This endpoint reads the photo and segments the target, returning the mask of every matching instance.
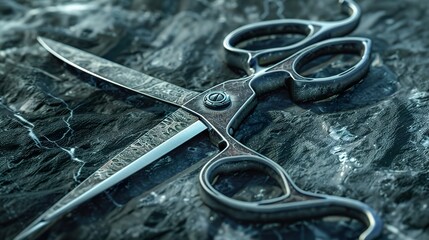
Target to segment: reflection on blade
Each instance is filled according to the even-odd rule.
[[[79,205],[123,180],[161,157],[197,135],[208,128],[194,116],[182,109],[179,109],[167,117],[160,123],[150,130],[95,172],[78,186],[61,199],[15,238],[16,239],[24,239],[39,235],[58,219]]]
[[[47,50],[56,57],[68,64],[78,69],[98,78],[116,85],[142,94],[149,97],[175,105],[180,106],[198,94],[198,93],[161,80],[145,74],[112,62],[75,48],[46,38],[38,37],[39,43]]]

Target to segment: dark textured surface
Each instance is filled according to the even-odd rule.
[[[150,2],[102,0],[85,3],[78,1],[7,1],[0,1],[0,221],[2,238],[11,238],[56,201],[108,160],[176,109],[165,104],[150,100],[101,82],[69,69],[48,54],[36,41],[36,36],[41,35],[81,48],[134,69],[192,90],[201,91],[222,81],[240,76],[223,65],[221,43],[224,36],[238,26],[263,19],[286,17],[326,20],[339,19],[336,3],[332,1],[211,1],[154,1]],[[385,224],[383,239],[427,239],[429,235],[428,180],[429,127],[428,120],[429,100],[428,63],[429,31],[428,2],[415,0],[399,1],[359,1],[363,14],[360,26],[352,35],[370,37],[374,44],[371,71],[363,82],[336,98],[323,102],[295,105],[289,100],[286,90],[262,97],[255,111],[244,121],[236,136],[241,142],[281,164],[301,188],[309,191],[349,197],[365,202],[380,212]],[[195,173],[185,174],[170,185],[162,186],[147,193],[149,177],[155,182],[170,176],[177,163],[201,158],[215,150],[201,137],[189,145],[185,146],[148,170],[141,172],[80,208],[54,226],[46,237],[72,239],[129,239],[136,238],[241,239],[282,237],[308,239],[322,239],[354,237],[360,226],[346,221],[304,222],[292,224],[247,225],[219,215],[203,205],[199,197]]]

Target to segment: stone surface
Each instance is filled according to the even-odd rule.
[[[285,17],[318,20],[340,19],[335,1],[205,1],[141,1],[99,0],[86,3],[79,1],[37,1],[8,0],[0,2],[0,223],[0,238],[10,239],[74,187],[119,152],[177,108],[145,98],[72,70],[48,54],[36,41],[38,34],[88,51],[123,65],[194,91],[202,91],[225,80],[241,77],[243,73],[231,71],[222,61],[222,40],[231,30],[248,23]],[[429,239],[428,179],[429,141],[429,76],[427,72],[429,55],[428,2],[415,0],[399,1],[365,1],[358,2],[363,11],[361,23],[352,35],[370,37],[374,43],[370,73],[361,83],[335,98],[315,103],[295,104],[290,101],[286,89],[262,96],[258,105],[237,131],[236,138],[246,145],[281,164],[300,187],[308,191],[348,197],[363,201],[378,211],[385,222],[382,239]],[[134,239],[148,238],[169,239],[242,239],[265,238],[335,239],[355,238],[361,229],[359,224],[345,220],[310,221],[294,223],[250,224],[239,222],[212,211],[201,202],[198,193],[197,170],[189,170],[171,179],[171,183],[152,188],[195,162],[217,151],[203,134],[195,140],[77,209],[53,226],[43,238],[50,239]],[[244,199],[249,192],[260,193],[261,187],[256,186],[241,194]],[[266,195],[278,192],[270,189]]]

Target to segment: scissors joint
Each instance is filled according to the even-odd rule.
[[[204,98],[204,105],[209,108],[217,110],[225,108],[230,105],[231,102],[230,97],[226,92],[222,91],[211,91],[205,95]]]

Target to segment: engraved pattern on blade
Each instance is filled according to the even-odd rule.
[[[163,120],[163,121],[143,135],[117,155],[110,160],[104,165],[85,180],[78,186],[57,202],[56,204],[46,211],[42,218],[50,215],[59,209],[98,184],[111,176],[132,162],[148,152],[197,121],[199,119],[182,109],[178,109]]]
[[[186,102],[199,94],[199,93],[178,86],[153,77],[129,68],[120,65],[67,45],[48,39],[39,37],[38,40],[43,47],[56,57],[70,65],[96,77],[147,96],[179,106],[183,105]]]

